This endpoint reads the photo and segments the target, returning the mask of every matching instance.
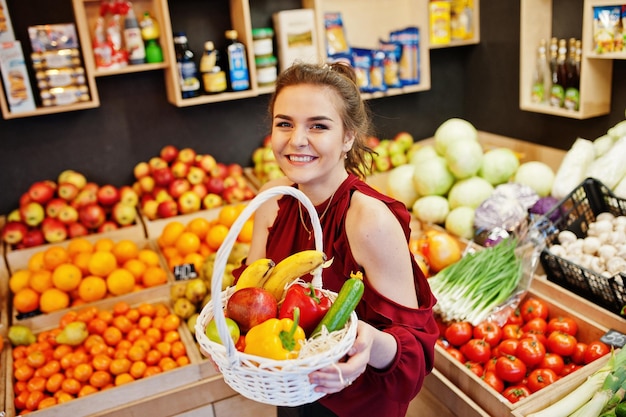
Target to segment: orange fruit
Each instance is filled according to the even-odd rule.
[[[59,265],[65,263],[69,261],[69,255],[68,250],[60,246],[52,246],[45,250],[43,254],[43,263],[45,268],[51,271]]]
[[[121,268],[118,268],[114,270],[107,276],[106,281],[107,287],[109,292],[114,295],[121,295],[129,293],[133,291],[135,287],[135,278],[132,273],[125,269]]]
[[[148,366],[152,366],[157,365],[164,355],[160,350],[156,349],[151,349],[151,350],[147,352],[145,361]],[[163,343],[165,342],[159,342],[159,344]]]
[[[133,345],[128,351],[128,357],[130,360],[134,362],[138,361],[142,361],[145,359],[147,351],[139,345]]]
[[[121,332],[125,334],[129,332],[133,327],[133,323],[124,315],[117,315],[119,316],[115,316],[113,320],[112,325],[118,328]]]
[[[30,271],[35,271],[43,269],[45,269],[44,260],[43,261],[44,256],[44,252],[42,251],[34,254],[29,258],[27,266]]]
[[[138,360],[140,361],[134,361],[129,370],[129,373],[133,378],[138,379],[142,378],[146,370],[147,366],[147,364],[142,360]]]
[[[108,371],[102,370],[96,370],[91,376],[89,380],[89,384],[97,388],[102,388],[109,384],[112,380],[112,376]]]
[[[105,251],[97,251],[92,254],[89,260],[88,267],[89,273],[96,276],[105,277],[109,275],[113,270],[117,268],[117,261],[115,257],[111,252]]]
[[[52,282],[55,287],[61,290],[68,292],[73,290],[77,288],[81,282],[82,276],[82,271],[75,265],[71,263],[65,263],[60,265],[55,268],[52,274]]]
[[[102,238],[95,242],[94,247],[94,251],[111,251],[115,245],[115,242],[110,238]]]
[[[73,395],[78,393],[82,385],[77,379],[73,378],[67,378],[62,382],[61,389],[65,392]]]
[[[90,385],[83,385],[77,395],[77,397],[84,397],[84,396],[98,392],[98,390],[97,388]]]
[[[199,253],[196,252],[188,254],[183,258],[183,264],[190,264],[194,265],[195,271],[198,272],[202,270],[202,267],[204,262],[205,256],[204,256]]]
[[[74,369],[74,378],[81,382],[87,382],[93,373],[93,369],[91,364],[87,363],[82,363],[77,365]]]
[[[207,245],[208,244],[209,248],[215,251],[219,248],[226,237],[229,231],[229,227],[223,224],[219,223],[212,226],[207,235],[206,240]]]
[[[173,246],[178,238],[185,230],[185,225],[178,221],[171,221],[166,224],[163,229],[158,239],[159,244],[163,247],[169,246]]]
[[[35,371],[32,367],[25,363],[21,365],[20,365],[14,369],[13,374],[14,378],[18,381],[26,381],[30,379],[33,375]]]
[[[13,305],[16,310],[21,313],[26,313],[31,312],[35,310],[39,307],[39,301],[40,297],[38,293],[34,290],[30,288],[24,288],[15,293],[13,300]]]
[[[57,399],[53,397],[45,397],[39,402],[37,410],[42,410],[56,405],[57,403]]]
[[[44,269],[32,273],[29,280],[29,286],[36,291],[41,294],[45,290],[53,287],[52,277],[52,273],[50,270]]]
[[[32,275],[32,271],[25,269],[21,269],[12,274],[9,280],[9,287],[12,293],[17,293],[19,290],[28,286],[30,277]]]
[[[128,239],[124,239],[117,242],[114,246],[111,251],[116,258],[119,265],[123,265],[127,261],[131,259],[135,259],[138,255],[139,249],[138,245],[133,241]]]
[[[147,267],[143,262],[137,259],[130,259],[123,263],[123,268],[131,272],[137,281],[141,281],[143,274]]]
[[[179,358],[180,357],[186,355],[186,349],[184,343],[179,340],[174,342],[171,345],[171,357],[175,359]]]
[[[72,263],[78,267],[81,271],[84,276],[89,274],[89,270],[88,267],[92,254],[91,252],[80,252],[73,256]]]
[[[33,376],[27,383],[27,390],[32,392],[33,391],[44,391],[47,380],[45,378],[38,376]]]
[[[132,308],[124,315],[133,323],[137,323],[141,315],[137,308]]]
[[[30,392],[26,401],[26,409],[30,411],[38,410],[37,409],[39,405],[39,403],[47,396],[41,391],[34,391]]]
[[[162,373],[162,371],[160,367],[156,365],[152,365],[154,366],[149,366],[147,367],[145,372],[144,373],[144,378]]]
[[[170,357],[163,357],[159,362],[158,366],[164,371],[166,371],[174,369],[178,367],[178,365],[174,359]]]
[[[14,400],[14,404],[16,408],[16,411],[24,410],[26,407],[26,402],[30,393],[28,390],[21,391],[18,396],[17,394]]]
[[[144,302],[140,304],[137,308],[141,316],[154,317],[156,311],[154,306],[152,304],[145,302]]]
[[[227,227],[230,228],[239,215],[239,211],[236,205],[224,205],[220,210],[218,216],[218,223]]]
[[[156,266],[160,264],[159,256],[156,251],[148,248],[145,248],[140,250],[136,258],[141,261],[148,266]]]
[[[116,346],[121,341],[123,336],[121,330],[116,327],[112,326],[109,326],[104,332],[102,335],[107,345],[112,346]]]
[[[54,398],[56,398],[57,402],[57,404],[61,404],[65,403],[74,399],[72,395],[67,393],[63,391],[57,391],[55,394]]]
[[[180,325],[181,321],[179,316],[173,313],[169,313],[164,319],[164,321],[161,329],[166,332],[174,330],[177,330]]]
[[[55,359],[48,359],[48,360],[40,369],[40,374],[42,377],[49,378],[53,375],[59,372],[61,367],[59,361]]]
[[[178,249],[174,246],[169,246],[162,248],[161,253],[162,251],[163,256],[168,260],[172,258],[180,256]]]
[[[252,241],[253,227],[253,220],[249,219],[243,224],[243,225],[237,238],[238,241],[244,243],[249,243]]]
[[[114,382],[115,386],[119,386],[128,383],[133,382],[135,379],[130,373],[126,372],[115,376],[116,377]]]
[[[168,278],[167,273],[164,269],[158,266],[151,266],[146,269],[143,275],[143,283],[145,287],[151,287],[167,283]]]
[[[195,234],[201,239],[199,240],[204,240],[211,226],[211,222],[203,217],[196,217],[189,222],[186,227],[186,230]]]
[[[93,356],[91,363],[93,367],[96,371],[108,371],[110,364],[112,360],[110,357],[104,354],[97,354]]]
[[[65,292],[56,288],[50,288],[45,291],[41,294],[40,301],[40,308],[43,313],[48,313],[66,308],[69,306],[70,299],[68,293]]]
[[[81,299],[87,302],[90,302],[102,299],[106,296],[107,292],[107,285],[105,279],[94,275],[90,275],[82,279],[79,285],[78,290],[78,294]]]
[[[184,231],[178,238],[175,243],[175,246],[181,256],[185,257],[184,256],[190,253],[197,252],[200,246],[200,238],[195,234],[188,231]]]
[[[63,374],[57,372],[49,376],[46,382],[46,390],[53,394],[57,392],[60,388],[61,390],[61,385],[65,377]]]
[[[94,248],[94,244],[87,239],[83,237],[78,237],[70,240],[67,247],[67,251],[72,258],[79,253],[89,253],[93,252]]]
[[[35,368],[39,368],[43,366],[46,362],[47,359],[45,355],[42,351],[37,350],[32,352],[31,352],[27,355],[26,360],[26,362],[30,367]]]
[[[113,313],[115,316],[119,315],[123,315],[127,314],[131,307],[130,306],[127,301],[119,301],[114,304],[113,309]]]
[[[119,375],[123,373],[125,373],[129,371],[131,365],[131,361],[127,358],[115,358],[111,363],[109,368],[109,372],[114,375]]]
[[[187,365],[189,365],[191,362],[189,357],[185,355],[178,357],[176,360],[177,365],[180,367]]]

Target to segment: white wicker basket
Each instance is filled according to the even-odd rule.
[[[244,223],[261,204],[270,199],[280,195],[289,195],[298,199],[306,208],[312,221],[316,249],[322,251],[322,230],[316,210],[310,200],[298,189],[288,186],[279,186],[263,191],[250,201],[231,227],[222,245],[217,251],[212,279],[211,291],[215,296],[202,310],[195,325],[196,338],[203,352],[209,355],[218,367],[228,385],[243,396],[261,403],[279,406],[296,406],[316,401],[326,394],[314,391],[315,386],[309,383],[308,374],[315,370],[331,365],[339,361],[351,347],[356,337],[357,318],[356,313],[352,313],[348,322],[338,335],[339,342],[327,351],[301,358],[286,360],[273,360],[237,351],[228,331],[223,310],[229,298],[235,290],[232,286],[222,292],[222,280],[229,254]],[[205,328],[214,316],[221,341],[227,341],[224,345],[209,340],[205,333]],[[312,284],[333,299],[337,294],[322,288],[321,267],[313,275]]]

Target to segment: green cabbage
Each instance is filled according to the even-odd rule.
[[[442,123],[435,132],[434,137],[436,150],[439,155],[444,156],[448,147],[449,147],[451,143],[457,140],[467,140],[478,141],[478,133],[474,126],[468,121],[458,118],[451,118]]]
[[[450,171],[444,158],[436,155],[434,158],[421,161],[419,164],[413,165],[415,168],[413,175],[413,183],[416,190],[420,196],[433,195],[445,195],[450,190],[455,180],[454,176]]]
[[[450,189],[448,196],[449,205],[452,210],[458,207],[464,206],[475,209],[494,192],[494,187],[489,182],[482,178],[477,176],[457,181]]]
[[[483,151],[482,147],[477,141],[471,140],[458,140],[448,146],[445,154],[445,158],[449,168],[453,175],[458,179],[464,179],[476,175],[482,164],[483,160]]]
[[[483,178],[493,185],[497,185],[508,182],[514,175],[519,167],[519,160],[516,154],[511,149],[505,148],[495,148],[484,153],[481,167],[478,172],[478,176]]]

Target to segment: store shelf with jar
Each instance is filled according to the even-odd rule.
[[[552,33],[553,10],[553,0],[521,0],[520,47],[520,84],[519,101],[521,110],[577,119],[585,119],[610,114],[610,107],[612,76],[612,61],[604,59],[593,59],[590,55],[592,40],[593,5],[599,4],[600,0],[584,0],[584,6],[582,28],[582,48],[580,62],[579,91],[579,101],[578,110],[572,110],[567,108],[552,106],[548,102],[538,103],[533,101],[532,92],[533,78],[537,57],[537,50],[542,39],[548,40],[557,35]]]
[[[619,59],[621,60],[626,59],[626,42],[623,41],[626,37],[626,28],[623,26],[626,21],[626,1],[616,0],[587,0],[585,3],[585,13],[587,13],[583,23],[583,29],[584,33],[589,34],[589,41],[584,46],[588,59],[604,59],[608,60]]]
[[[442,1],[431,1],[429,5],[430,31],[430,40],[429,45],[430,49],[434,49],[447,48],[468,45],[474,45],[480,43],[480,4],[479,0],[446,0]]]

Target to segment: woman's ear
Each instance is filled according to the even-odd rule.
[[[343,151],[347,153],[349,151],[352,149],[355,140],[355,136],[354,132],[347,132],[344,138]]]

